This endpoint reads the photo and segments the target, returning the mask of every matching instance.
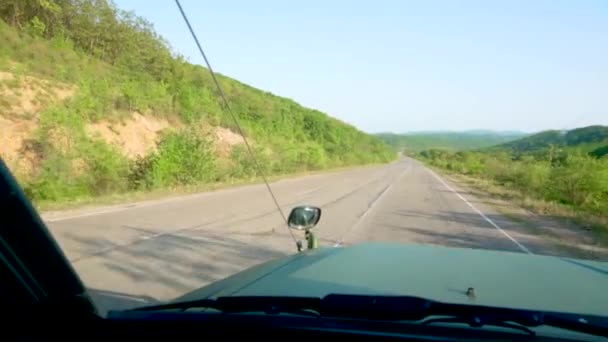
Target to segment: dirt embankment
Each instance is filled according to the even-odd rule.
[[[155,151],[158,142],[162,131],[170,127],[170,123],[165,119],[152,116],[143,115],[137,112],[133,112],[127,119],[120,122],[112,122],[102,121],[87,125],[87,130],[90,135],[104,140],[106,142],[119,148],[127,157],[132,158],[141,157]]]
[[[13,73],[0,71],[0,157],[5,160],[11,169],[24,173],[31,173],[39,164],[39,159],[36,155],[35,148],[31,143],[34,134],[39,122],[40,114],[47,107],[65,100],[75,94],[76,88],[69,85],[29,76],[17,76]]]
[[[67,100],[77,92],[77,87],[29,76],[17,76],[13,73],[0,71],[0,155],[14,172],[26,176],[33,173],[42,164],[38,146],[33,142],[42,112],[51,105],[55,105]],[[144,114],[135,111],[117,120],[103,120],[86,124],[86,131],[90,137],[102,140],[115,147],[131,160],[141,157],[155,151],[164,131],[173,129],[178,130],[184,127],[177,119],[172,121],[162,117]],[[229,129],[221,127],[207,127],[201,131],[214,142],[218,157],[228,157],[233,147],[243,143],[242,137]],[[56,145],[67,145],[70,138],[60,131],[52,133],[52,139]]]

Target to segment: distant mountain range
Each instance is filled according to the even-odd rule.
[[[593,125],[569,130],[548,130],[532,134],[516,131],[498,131],[479,129],[455,132],[445,131],[435,131],[411,132],[398,134],[392,133],[379,133],[375,135],[396,149],[414,152],[431,149],[442,149],[451,151],[485,149],[497,151],[501,150],[516,154],[529,153],[543,153],[552,146],[564,149],[578,149],[599,157],[608,154],[608,126]]]
[[[377,133],[375,135],[397,150],[403,150],[411,152],[416,152],[428,149],[465,150],[469,150],[489,147],[512,141],[525,136],[527,133],[508,131],[472,130],[458,132],[440,131],[412,132],[398,134],[392,133]]]
[[[543,152],[551,146],[562,148],[575,149],[579,149],[597,156],[604,156],[608,151],[608,126],[593,125],[569,130],[548,130],[531,135],[493,147],[495,149],[507,150],[511,152],[518,153]]]
[[[472,129],[470,130],[457,131],[445,130],[440,130],[432,131],[434,130],[422,131],[412,131],[399,133],[385,132],[387,133],[382,132],[377,134],[387,134],[410,135],[423,135],[452,134],[483,135],[487,135],[510,136],[522,136],[532,134],[527,132],[511,130],[513,131],[501,131],[485,129]]]

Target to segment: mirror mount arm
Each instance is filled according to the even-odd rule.
[[[305,237],[307,241],[307,248],[310,249],[314,249],[318,248],[318,241],[314,233],[309,230],[306,230],[305,233]]]

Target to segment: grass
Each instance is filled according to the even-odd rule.
[[[31,120],[35,118],[36,117],[36,113],[35,112],[25,111],[21,113],[20,112],[20,117],[23,119],[27,120]]]
[[[3,83],[8,89],[18,89],[21,87],[21,83],[20,79],[16,76],[14,77],[5,79]]]
[[[231,180],[218,182],[195,185],[186,185],[167,188],[160,188],[149,190],[129,191],[129,192],[109,194],[93,197],[89,196],[85,196],[67,199],[48,201],[38,201],[34,203],[36,209],[43,212],[48,211],[58,211],[108,205],[129,203],[168,198],[204,192],[234,188],[247,185],[261,184],[264,178],[259,177],[241,178],[235,178]],[[292,173],[276,174],[266,177],[270,183],[282,180],[314,175],[318,175],[351,170],[356,168],[380,166],[385,164],[368,164],[364,166],[348,166],[322,170],[308,171],[303,171]]]
[[[187,193],[255,182],[256,171],[242,145],[234,146],[229,156],[217,155],[213,150],[214,137],[199,128],[205,126],[231,127],[232,120],[225,112],[208,70],[200,66],[187,63],[184,59],[173,55],[170,48],[141,26],[141,20],[107,16],[107,8],[93,2],[83,13],[83,24],[91,23],[90,31],[107,38],[91,42],[82,29],[74,30],[70,22],[52,22],[54,27],[63,27],[62,35],[54,36],[22,30],[28,25],[10,25],[0,19],[0,39],[6,43],[0,46],[0,62],[15,76],[5,79],[9,93],[17,91],[26,94],[25,86],[29,86],[41,108],[37,116],[37,127],[30,138],[40,147],[39,154],[40,164],[32,174],[20,177],[26,194],[41,208],[58,208],[159,196],[175,193]],[[315,110],[301,106],[293,101],[254,88],[222,75],[217,76],[242,127],[254,143],[253,147],[266,175],[301,174],[301,170],[321,170],[389,161],[395,159],[395,154],[386,144],[354,127]],[[87,128],[92,122],[106,124],[135,112],[166,118],[173,128],[159,134],[156,151],[132,161],[117,144],[88,134]],[[100,10],[99,20],[109,20],[110,26],[128,30],[113,33],[97,31],[106,24],[89,22],[88,14]],[[59,89],[66,86],[75,90],[66,101],[52,101]],[[88,43],[105,42],[97,47]]]
[[[541,216],[554,216],[567,221],[583,229],[592,231],[597,240],[604,245],[608,245],[608,220],[604,217],[575,210],[570,206],[564,205],[550,201],[546,201],[532,198],[521,191],[500,185],[493,181],[460,174],[455,172],[430,166],[435,170],[442,173],[447,174],[452,178],[470,188],[484,193],[490,196],[507,202]],[[511,220],[527,226],[533,228],[529,221],[524,218],[520,215],[515,214],[511,211],[491,203],[487,203],[494,207],[503,215]]]
[[[12,104],[10,100],[6,97],[0,97],[0,109],[7,109],[12,107]]]

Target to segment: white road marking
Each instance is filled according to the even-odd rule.
[[[220,193],[224,194],[231,193],[247,188],[263,187],[263,183],[255,183],[230,188],[204,191],[197,193],[189,194],[158,199],[146,200],[123,204],[113,205],[96,209],[87,210],[70,214],[58,212],[58,216],[54,217],[52,212],[39,214],[45,223],[49,223],[62,221],[85,217],[121,212],[126,210],[142,208],[189,200],[198,199],[210,196],[214,194]],[[291,178],[281,179],[270,184],[274,187],[280,183],[283,184],[299,181],[303,178],[309,178],[325,176],[327,174],[320,174],[316,175],[311,175],[298,178]],[[297,196],[304,196],[312,193],[324,187],[320,186],[303,192]],[[333,172],[328,170],[327,175]]]
[[[63,214],[59,212],[57,217],[52,217],[52,213],[42,213],[40,216],[45,223],[56,222],[78,218],[114,213],[128,210],[148,207],[189,200],[204,198],[216,192],[212,191],[184,195],[172,197],[135,202],[113,205],[96,209],[86,210],[82,212],[77,212],[73,214]],[[234,189],[224,189],[219,191],[227,192],[236,190]]]
[[[298,196],[303,196],[308,195],[317,191],[324,187],[323,186],[319,186],[312,189],[307,190],[298,194]]]
[[[510,235],[473,205],[465,198],[461,194],[456,191],[441,178],[437,174],[428,168],[427,171],[443,184],[445,187],[457,196],[463,201],[473,210],[477,213],[485,220],[491,225],[515,244],[524,252],[528,254],[534,254],[530,250],[523,245]]]
[[[57,222],[77,218],[92,216],[110,213],[118,212],[133,208],[135,208],[135,206],[131,207],[120,207],[108,208],[108,209],[89,212],[70,215],[63,216],[54,218],[45,218],[43,213],[41,216],[42,220],[47,223],[53,222]]]
[[[382,191],[368,206],[365,212],[361,215],[356,223],[349,230],[345,232],[339,240],[337,240],[333,247],[339,247],[342,245],[347,234],[355,230],[359,225],[368,215],[373,209],[380,200],[386,193],[390,191],[394,184],[398,182],[409,169],[407,166],[400,175],[396,178],[386,187]]]

